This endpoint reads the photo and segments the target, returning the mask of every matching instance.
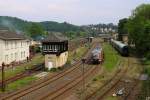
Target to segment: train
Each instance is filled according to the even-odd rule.
[[[113,39],[111,39],[110,42],[113,47],[123,56],[129,56],[129,50],[128,45],[125,44],[119,41],[117,41]]]
[[[99,64],[103,62],[104,60],[104,54],[103,49],[99,46],[96,47],[96,48],[92,50],[91,55],[91,63],[94,64]]]

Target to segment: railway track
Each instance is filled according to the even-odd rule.
[[[72,67],[69,69],[63,72],[56,74],[55,76],[49,77],[40,82],[37,83],[32,86],[26,87],[28,88],[23,89],[11,94],[9,94],[6,96],[2,97],[2,100],[10,99],[14,99],[15,100],[20,98],[28,94],[33,93],[33,92],[38,90],[45,86],[45,85],[49,85],[48,84],[55,81],[59,79],[65,75],[71,72],[76,69],[81,65],[81,61],[79,61],[78,64],[73,67]],[[89,53],[92,49],[92,47],[90,51],[89,49]],[[93,48],[95,46],[94,44]]]
[[[53,100],[56,99],[60,96],[62,95],[67,91],[71,89],[81,82],[83,81],[83,79],[87,77],[92,73],[97,70],[97,66],[91,66],[93,67],[89,66],[91,67],[84,75],[83,77],[82,73],[72,80],[66,84],[65,84],[61,87],[55,91],[54,91],[50,93],[48,93],[41,97],[39,100],[47,100],[45,99],[49,100]]]
[[[139,76],[138,79],[134,79],[134,83],[129,89],[125,96],[124,95],[123,100],[134,100],[130,98],[133,98],[129,96],[133,96],[132,95],[134,92],[136,87],[140,84],[140,80],[139,80],[143,72],[144,71],[142,71]]]
[[[42,69],[43,68],[43,64],[41,64],[37,65],[37,66],[27,70],[14,76],[9,78],[4,81],[6,85],[7,84],[8,84],[22,78],[32,75],[36,73]],[[0,80],[0,87],[2,83]]]
[[[36,72],[42,69],[42,67],[41,66],[45,63],[41,63],[43,64],[35,65],[37,66],[30,69],[16,75],[5,80],[5,84],[8,84],[13,82],[17,80],[25,77],[30,76],[36,73],[38,73]],[[2,83],[0,80],[0,85],[1,87]],[[82,55],[84,55],[88,52],[86,52]],[[76,61],[78,64],[79,61],[80,60]],[[74,58],[77,59],[82,59],[80,58]],[[72,52],[74,49],[76,48],[72,49]],[[82,46],[84,45],[82,44],[81,44]],[[83,41],[83,40],[82,39],[82,41]],[[75,62],[75,64],[76,64],[76,63]],[[73,66],[74,66],[74,65],[73,64]]]
[[[82,64],[80,63],[77,64],[77,65],[66,71],[62,73],[59,73],[54,76],[47,79],[39,83],[35,84],[34,83],[34,87],[29,87],[27,88],[12,94],[7,96],[7,97],[2,98],[2,100],[10,99],[14,99],[15,100],[20,98],[26,95],[38,90],[43,87],[51,83],[52,82],[53,82],[59,79],[65,75],[69,73],[78,68],[80,67],[78,66]]]
[[[120,71],[121,72],[116,72],[116,73],[109,81],[96,91],[92,94],[88,96],[87,96],[86,100],[105,100],[105,98],[110,96],[114,93],[116,93],[119,89],[123,89],[124,87],[124,90],[122,96],[117,97],[120,99],[118,100],[133,100],[135,99],[133,95],[132,97],[133,93],[134,95],[133,91],[139,84],[140,83],[139,80],[140,77],[142,72],[140,70],[139,76],[135,78],[136,77],[128,77],[128,75],[127,71],[129,71],[133,69],[134,69],[134,67],[129,65],[127,65],[125,64],[127,64],[127,59],[126,60],[123,64],[127,66],[126,67],[126,68]],[[129,58],[128,59],[129,61]]]
[[[117,70],[115,74],[110,78],[112,79],[109,80],[97,90],[91,94],[86,97],[86,100],[100,100],[114,87],[119,83],[122,77],[124,77],[125,73],[127,72],[127,68],[122,69],[118,70]],[[120,66],[124,66],[125,64],[126,63],[122,63],[121,65],[120,63]]]

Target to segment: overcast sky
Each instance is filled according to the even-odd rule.
[[[131,15],[131,11],[137,7],[139,5],[143,3],[150,3],[150,0],[0,0],[0,16],[10,16],[22,18],[22,19],[30,21],[53,21],[62,22],[66,21],[73,24],[80,25],[90,24],[105,23],[113,23],[117,24],[119,19],[130,16]]]

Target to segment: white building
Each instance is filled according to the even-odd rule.
[[[0,33],[0,67],[4,61],[5,64],[10,64],[11,62],[15,62],[22,61],[27,59],[28,56],[29,58],[29,49],[30,41],[23,36],[6,30],[1,30]]]

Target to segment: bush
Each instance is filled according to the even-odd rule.
[[[57,68],[51,68],[50,72],[51,71],[52,72],[56,72],[57,70]]]
[[[94,78],[93,81],[97,81],[97,78]]]
[[[149,59],[150,59],[150,51],[148,54],[147,52],[146,58]]]
[[[63,68],[62,67],[58,67],[58,70],[63,70]]]

